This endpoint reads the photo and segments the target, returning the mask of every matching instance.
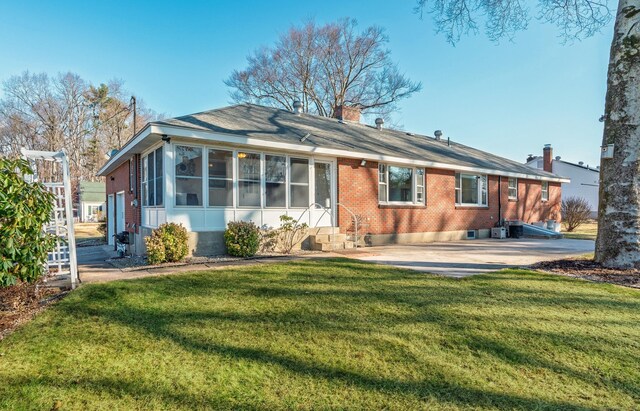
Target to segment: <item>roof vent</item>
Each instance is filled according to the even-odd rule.
[[[443,133],[442,132],[441,130],[435,130],[434,133],[435,139],[438,141],[440,141]]]
[[[298,115],[302,114],[303,110],[303,107],[301,101],[297,100],[293,102],[293,112],[297,115]]]
[[[379,130],[381,130],[383,126],[384,122],[384,119],[380,117],[379,117],[375,119],[376,128]]]
[[[578,165],[582,166],[585,164],[583,163],[585,162],[581,161],[577,163],[579,164]]]
[[[556,156],[555,159],[556,160],[558,161],[561,160],[561,156]]]

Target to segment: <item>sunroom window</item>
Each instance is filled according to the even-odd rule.
[[[379,203],[391,203],[424,204],[424,169],[419,169],[408,167],[395,166],[384,164],[379,164],[378,176],[379,192]]]
[[[309,207],[309,159],[290,158],[290,169],[291,173],[290,186],[290,207],[299,208],[304,208]]]
[[[176,206],[203,206],[202,185],[203,151],[201,147],[182,146],[178,145],[175,148],[175,182]]]
[[[260,186],[261,186],[260,169],[260,154],[242,152],[238,152],[238,205],[242,207],[260,207],[261,203]]]
[[[233,206],[233,151],[208,149],[208,156],[209,192],[209,206]]]
[[[286,207],[286,156],[266,155],[265,158],[265,170],[266,190],[265,207],[277,207],[282,208]]]
[[[141,187],[143,199],[142,204],[145,206],[163,206],[163,148],[159,147],[143,158],[142,163],[142,172]]]
[[[456,173],[455,178],[455,202],[460,205],[479,206],[487,206],[487,175],[474,174]]]
[[[511,177],[508,180],[508,198],[512,200],[517,200],[518,193],[517,186],[517,178]]]

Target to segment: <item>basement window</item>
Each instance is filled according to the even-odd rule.
[[[420,168],[405,167],[383,164],[379,164],[379,196],[379,204],[401,204],[422,205],[425,201],[425,174],[424,169]]]
[[[455,178],[455,204],[462,206],[487,206],[487,175],[481,174],[456,173]]]
[[[518,194],[517,183],[518,185],[517,178],[510,177],[508,180],[508,199],[513,200],[517,200]]]
[[[543,181],[542,184],[541,193],[541,197],[542,201],[548,201],[549,197],[549,190],[548,181]]]

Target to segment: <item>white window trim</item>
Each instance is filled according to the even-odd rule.
[[[206,200],[205,207],[208,208],[216,209],[235,208],[237,199],[235,197],[237,181],[236,176],[236,151],[230,148],[221,148],[208,146],[204,146],[205,152],[203,162],[206,162],[205,170],[206,172],[206,183],[205,185],[206,191],[203,196]],[[231,177],[224,178],[218,177],[211,177],[208,170],[209,160],[209,150],[231,152],[231,162],[232,164]],[[210,205],[209,190],[209,184],[210,180],[225,181],[231,181],[232,191],[232,204],[224,206]]]
[[[547,202],[549,199],[549,182],[547,181],[542,181],[541,184],[541,201],[543,202]],[[545,184],[546,186],[546,191],[545,188]],[[546,192],[546,197],[545,195]]]
[[[516,200],[517,202],[518,196],[518,178],[513,177],[509,177],[508,180],[508,199],[511,200]],[[511,187],[510,184],[510,183],[512,179],[515,180],[515,187]],[[511,196],[510,192],[511,192],[512,189],[515,189],[515,196]]]
[[[201,145],[178,142],[172,146],[173,156],[173,165],[172,169],[173,181],[173,208],[197,209],[204,208],[206,203],[205,204],[205,199],[208,203],[208,197],[204,190],[208,190],[208,164],[207,147]],[[202,168],[200,177],[195,176],[191,177],[187,176],[178,176],[175,171],[178,159],[177,160],[176,151],[177,146],[200,148],[202,152]],[[177,178],[197,179],[201,179],[202,193],[201,205],[177,205]]]
[[[400,164],[386,163],[378,163],[377,177],[378,185],[378,204],[383,205],[417,206],[419,207],[426,205],[426,178],[427,174],[425,169],[421,167],[412,167]],[[389,197],[389,167],[396,167],[412,169],[412,201],[388,201]],[[423,170],[424,174],[423,175],[424,179],[422,183],[423,193],[423,201],[418,201],[417,198],[418,179],[417,170],[419,169]],[[385,181],[384,183],[380,182],[379,176],[380,170],[380,166],[384,166],[386,175]],[[381,186],[385,187],[387,201],[380,201],[380,192]]]
[[[489,182],[488,175],[484,174],[464,172],[456,172],[454,177],[456,181],[454,181],[455,201],[455,206],[462,207],[468,207],[489,208],[489,195],[488,184]],[[483,190],[482,184],[478,184],[477,191],[478,189],[478,203],[464,203],[460,202],[461,198],[461,193],[462,189],[460,180],[460,188],[456,187],[458,178],[462,176],[462,175],[473,176],[480,180],[484,177],[486,182],[486,185]],[[484,190],[486,194],[486,203],[482,203],[482,196]]]
[[[139,197],[141,197],[139,201],[142,207],[153,208],[164,208],[166,203],[166,189],[165,191],[166,183],[166,149],[163,142],[163,144],[156,145],[149,149],[140,156],[141,159],[140,164],[140,182],[141,184]],[[155,170],[156,161],[155,160],[156,151],[160,148],[162,148],[162,170],[161,172],[163,180],[162,190],[163,189],[162,203],[160,204],[148,205],[144,203],[148,201],[148,158],[149,154],[154,153],[154,186],[158,177],[157,170]],[[144,176],[144,163],[147,162],[147,172]],[[146,182],[142,177],[147,178]]]

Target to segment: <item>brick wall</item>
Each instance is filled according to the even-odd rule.
[[[488,176],[488,207],[455,207],[455,171],[435,169],[426,169],[426,195],[427,201],[425,206],[387,206],[378,204],[378,163],[367,161],[366,166],[360,166],[360,160],[339,158],[338,163],[338,201],[368,219],[368,233],[375,234],[410,233],[468,230],[466,229],[487,229],[493,227],[500,219],[498,208],[499,177],[495,176]],[[508,179],[503,177],[501,181],[502,203],[501,209],[503,219],[520,219],[530,222],[559,218],[560,197],[561,191],[559,183],[549,183],[549,202],[541,202],[541,181],[519,179],[519,201],[508,201]],[[340,206],[337,218],[341,229],[347,229],[351,224],[351,216]]]
[[[114,199],[114,205],[117,209],[116,193],[124,191],[125,195],[124,204],[125,202],[125,230],[131,233],[138,233],[141,220],[141,207],[132,207],[131,203],[136,197],[138,200],[138,204],[141,204],[140,187],[140,156],[135,154],[133,165],[137,170],[136,177],[136,187],[135,191],[130,191],[130,162],[126,161],[111,173],[106,176],[106,196],[113,195]],[[115,234],[115,221],[107,221],[111,226]],[[107,218],[111,215],[110,210],[107,210]]]

